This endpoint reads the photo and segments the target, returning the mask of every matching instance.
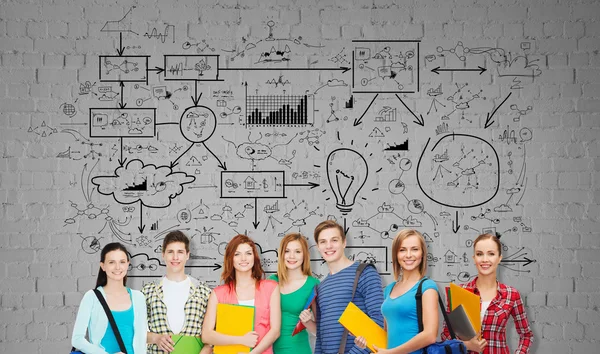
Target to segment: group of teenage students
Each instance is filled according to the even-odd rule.
[[[173,334],[200,337],[203,343],[200,354],[211,354],[214,345],[240,344],[252,348],[250,353],[312,353],[308,334],[316,335],[315,354],[368,353],[366,338],[348,335],[344,342],[344,329],[338,320],[350,301],[388,332],[388,348],[376,348],[378,353],[420,353],[422,349],[435,342],[438,334],[438,296],[436,283],[425,276],[427,269],[427,247],[422,235],[417,230],[407,229],[398,232],[392,243],[392,258],[395,281],[384,288],[375,267],[366,267],[354,282],[359,264],[345,256],[346,238],[343,228],[334,221],[325,220],[314,229],[314,240],[330,271],[322,282],[312,276],[308,244],[302,235],[294,233],[285,236],[280,242],[277,274],[265,279],[256,244],[246,235],[235,235],[226,247],[221,278],[223,284],[211,290],[203,283],[185,274],[185,265],[190,256],[189,239],[180,231],[169,232],[163,241],[162,256],[166,266],[166,275],[160,280],[146,284],[140,292],[126,287],[129,254],[124,246],[118,243],[107,244],[103,249],[96,287],[105,298],[121,335],[127,354],[152,353],[168,353],[174,350]],[[506,328],[509,317],[513,318],[519,338],[517,353],[528,353],[532,342],[532,335],[519,291],[497,280],[497,268],[501,259],[502,246],[496,235],[482,234],[473,242],[474,260],[478,276],[461,286],[481,296],[481,331],[477,337],[463,342],[470,353],[510,353],[506,339]],[[83,295],[72,335],[72,345],[85,354],[122,353],[102,306],[92,290]],[[255,306],[254,330],[242,336],[225,335],[215,330],[218,303]],[[422,331],[419,331],[415,294],[422,280]],[[317,289],[316,303],[309,309],[303,308],[315,285]],[[307,328],[293,337],[292,333],[299,319]],[[445,323],[440,338],[450,339]]]

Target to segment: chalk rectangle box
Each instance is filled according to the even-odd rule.
[[[101,82],[132,82],[148,84],[148,64],[149,56],[135,56],[99,55],[99,77]]]
[[[221,171],[221,198],[285,198],[285,171]]]
[[[156,108],[90,108],[89,120],[89,132],[91,138],[117,138],[121,137],[134,138],[143,138],[154,137],[156,134]]]

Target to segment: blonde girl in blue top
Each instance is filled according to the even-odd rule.
[[[147,316],[145,298],[141,292],[126,287],[127,275],[129,264],[129,254],[126,248],[120,243],[108,243],[101,252],[101,258],[96,287],[102,294],[112,313],[124,343],[127,354],[146,354],[146,336]],[[84,296],[80,304],[76,319],[72,336],[72,345],[77,349],[86,354],[122,354],[111,326],[104,310],[93,290],[89,290]]]
[[[375,347],[378,354],[390,354],[421,353],[421,349],[435,342],[438,331],[438,299],[437,286],[435,282],[425,277],[427,270],[427,250],[424,238],[418,231],[411,229],[404,229],[397,234],[392,243],[392,257],[395,281],[387,286],[384,291],[384,301],[381,307],[381,311],[384,317],[388,340],[388,349]],[[423,331],[419,332],[415,297],[418,285],[423,279],[422,290],[422,307]],[[356,337],[355,342],[358,347],[365,348],[366,344],[364,337]]]

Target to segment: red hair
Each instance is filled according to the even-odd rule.
[[[229,285],[230,291],[235,291],[236,281],[236,271],[234,267],[234,255],[239,245],[243,244],[247,244],[252,248],[254,260],[252,271],[252,276],[256,281],[256,288],[258,288],[260,282],[263,278],[264,274],[256,245],[254,241],[246,235],[238,234],[229,241],[225,250],[223,266],[223,270],[221,275],[221,279],[225,285]]]

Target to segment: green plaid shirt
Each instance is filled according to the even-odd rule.
[[[185,322],[184,326],[179,334],[189,336],[201,336],[202,324],[205,313],[208,300],[211,293],[211,289],[203,283],[189,276],[191,282],[190,293],[184,308],[185,316]],[[161,334],[173,334],[168,326],[167,315],[167,308],[163,300],[164,299],[162,279],[148,284],[143,287],[142,292],[146,298],[146,302],[148,318],[148,328],[150,332]],[[159,349],[157,345],[153,344],[148,344],[148,354],[163,354],[163,351]]]

